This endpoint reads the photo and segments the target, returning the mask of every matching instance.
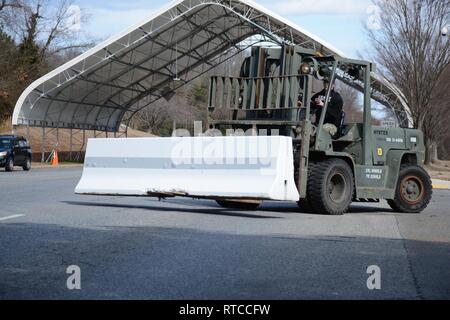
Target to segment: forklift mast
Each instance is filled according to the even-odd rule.
[[[340,58],[332,56],[323,57],[312,50],[296,46],[285,45],[277,48],[269,48],[258,46],[252,48],[251,55],[244,60],[238,78],[215,76],[211,78],[208,108],[210,126],[215,128],[230,127],[234,129],[259,129],[278,130],[279,134],[292,137],[295,143],[307,139],[313,133],[314,151],[330,151],[333,140],[328,132],[322,130],[328,106],[329,99],[333,85],[338,79],[363,93],[364,97],[364,121],[361,135],[363,139],[363,151],[361,155],[361,164],[369,165],[373,164],[371,143],[372,137],[371,104],[372,97],[371,80],[371,73],[373,66],[370,62]],[[331,82],[320,119],[310,131],[308,127],[311,123],[311,109],[310,104],[314,80],[319,81],[326,79]],[[213,116],[215,109],[225,107],[231,111],[231,120],[215,120]]]

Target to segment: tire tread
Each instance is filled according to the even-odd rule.
[[[390,207],[396,212],[417,214],[421,212],[426,209],[430,203],[432,198],[433,190],[431,177],[429,175],[421,166],[405,164],[401,166],[399,173],[399,180],[396,187],[395,194],[395,198],[387,201]],[[426,188],[425,192],[427,192],[429,196],[426,196],[425,201],[418,207],[413,209],[405,206],[398,198],[399,186],[403,171],[407,170],[409,169],[413,169],[417,170],[422,173],[422,174],[425,179],[424,183]]]
[[[326,200],[323,195],[323,189],[327,179],[327,174],[330,168],[335,166],[340,165],[346,166],[351,170],[348,165],[344,160],[335,158],[331,158],[324,161],[314,163],[313,165],[310,165],[309,170],[308,186],[307,191],[309,203],[314,211],[317,213],[325,213],[331,215],[341,215],[348,211],[352,201],[349,201],[348,205],[344,209],[340,210],[334,209],[326,205]],[[352,183],[354,189],[354,177],[352,173],[351,177]],[[352,190],[352,198],[353,200],[353,194],[354,190]]]

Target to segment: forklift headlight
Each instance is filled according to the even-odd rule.
[[[311,68],[309,64],[305,63],[303,63],[302,65],[301,63],[300,70],[300,74],[311,74]]]

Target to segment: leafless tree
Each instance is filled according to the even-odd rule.
[[[372,42],[376,53],[374,59],[379,65],[385,76],[392,81],[401,89],[405,96],[412,113],[415,127],[424,130],[427,150],[426,163],[432,162],[433,149],[437,142],[434,130],[440,130],[441,126],[436,125],[434,121],[444,121],[440,117],[436,117],[439,111],[439,104],[433,103],[433,93],[441,78],[444,71],[450,62],[450,40],[441,36],[440,31],[446,24],[450,11],[450,0],[378,0],[373,2],[380,8],[379,28],[367,28],[367,33]]]
[[[5,25],[9,24],[11,16],[10,11],[11,13],[11,9],[16,9],[20,8],[21,4],[21,0],[0,0],[0,28],[4,28]]]
[[[148,107],[142,110],[135,115],[133,119],[132,127],[150,133],[155,134],[161,127],[165,122],[169,121],[169,117],[166,104],[165,106],[162,100],[152,104]]]
[[[6,8],[17,7],[21,6],[20,5],[20,1],[18,0],[1,0],[0,3],[0,11],[1,11]]]
[[[65,62],[69,56],[76,52],[78,54],[90,47],[96,42],[82,28],[89,18],[78,6],[74,6],[71,0],[0,0],[0,114],[0,118],[10,116],[15,102],[20,94],[30,83],[50,70]]]
[[[437,85],[434,89],[431,101],[434,110],[430,115],[425,118],[424,125],[425,134],[433,141],[430,152],[431,154],[431,161],[435,163],[438,159],[438,146],[442,148],[448,148],[449,145],[447,141],[450,136],[449,121],[450,123],[450,67],[449,65],[442,75]],[[450,150],[442,150],[439,153],[444,154]]]
[[[3,19],[5,20],[4,29],[15,39],[17,43],[32,42],[39,46],[39,57],[42,60],[53,54],[58,54],[67,50],[79,49],[83,50],[92,46],[95,44],[95,40],[91,40],[91,37],[83,31],[82,27],[90,17],[77,6],[75,6],[72,0],[58,0],[54,1],[44,0],[12,0],[8,2],[3,0],[5,4],[10,3],[9,7],[5,7]]]
[[[194,122],[197,121],[203,120],[196,107],[189,100],[188,96],[192,86],[189,84],[181,88],[177,89],[174,95],[170,95],[170,97],[162,98],[152,103],[147,107],[135,114],[130,124],[131,127],[140,130],[157,135],[171,135],[174,124],[179,128],[190,129]],[[141,103],[146,104],[145,98]]]

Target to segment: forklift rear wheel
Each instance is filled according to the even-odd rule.
[[[431,179],[427,172],[419,166],[403,165],[400,170],[398,184],[396,190],[395,199],[391,200],[388,200],[388,203],[394,211],[404,213],[420,213],[426,209],[431,200],[433,191]]]
[[[354,182],[353,171],[346,161],[336,158],[316,163],[310,169],[311,171],[308,183],[308,199],[314,212],[320,214],[337,215],[341,215],[348,211],[353,199],[354,189]]]
[[[216,200],[217,204],[224,208],[229,209],[250,210],[256,210],[262,203],[262,201],[255,201],[247,200],[249,201],[243,200]]]

